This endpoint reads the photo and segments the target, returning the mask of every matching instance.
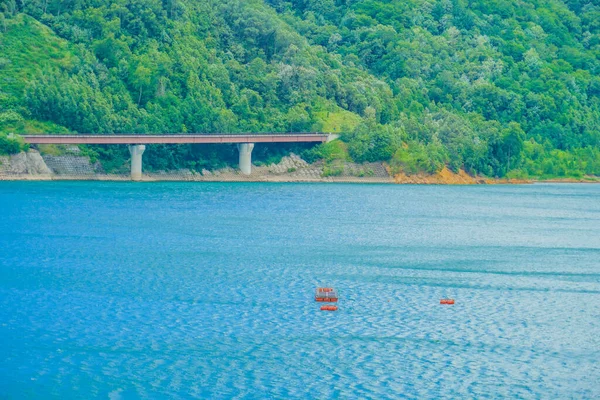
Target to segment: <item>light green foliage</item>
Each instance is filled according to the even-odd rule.
[[[25,119],[18,114],[20,118],[11,118],[7,121],[0,123],[0,133],[13,133],[20,134],[43,133],[67,133],[70,131],[64,127],[63,127],[51,122],[35,120]],[[12,114],[13,110],[7,112]]]
[[[330,177],[341,176],[344,172],[344,167],[342,164],[336,163],[331,164],[327,163],[323,166],[323,171],[321,175],[323,177]]]
[[[13,110],[10,110],[6,111],[0,112],[0,125],[5,126],[11,124],[16,124],[23,121],[23,117],[15,111]]]
[[[397,172],[403,171],[409,174],[414,174],[420,172],[426,172],[432,174],[438,172],[445,166],[448,161],[448,156],[444,147],[438,143],[430,143],[425,145],[417,141],[413,141],[397,149],[390,163],[393,170]]]
[[[216,0],[212,2],[185,0],[114,2],[108,0],[64,2],[51,0],[44,2],[7,2],[0,11],[0,121],[0,132],[23,131],[40,120],[56,133],[64,127],[71,131],[96,133],[225,132],[279,132],[319,130],[341,133],[345,143],[323,145],[303,153],[311,159],[324,158],[329,167],[334,160],[389,161],[394,168],[408,172],[435,172],[446,166],[488,176],[569,176],[600,175],[597,158],[600,139],[600,7],[593,2],[576,0],[530,1],[525,5],[517,0],[460,0],[352,1]],[[234,146],[149,146],[145,158],[148,169],[199,168],[236,163]],[[119,169],[128,157],[125,149],[93,148],[108,168]],[[257,162],[266,163],[278,159],[292,148],[283,146],[257,147]]]
[[[20,14],[6,20],[6,31],[0,25],[0,92],[2,96],[0,100],[0,108],[9,105],[19,105],[27,85],[40,72],[49,67],[57,67],[68,68],[73,60],[66,41],[58,37],[46,26],[26,15]]]
[[[403,130],[399,128],[395,128],[391,126],[377,124],[372,120],[359,125],[352,131],[344,136],[344,140],[349,142],[348,148],[350,156],[357,162],[372,162],[380,160],[389,160],[400,145],[400,140],[403,135]]]
[[[302,153],[304,159],[311,163],[320,159],[324,160],[327,163],[331,163],[337,161],[346,161],[350,160],[348,152],[348,145],[340,140],[336,140],[331,142],[326,143],[313,147],[313,148]]]
[[[538,143],[532,139],[524,142],[524,161],[521,167],[513,170],[506,175],[510,177],[527,178],[550,178],[554,177],[567,178],[575,178],[579,179],[587,175],[598,175],[598,171],[600,167],[600,149],[589,147],[580,149],[576,149],[569,152],[552,148],[549,144],[543,145]]]
[[[333,141],[316,146],[302,153],[302,157],[307,161],[311,163],[319,160],[323,160],[323,170],[322,177],[339,176],[344,173],[344,163],[351,160],[348,150],[348,146],[345,142],[338,140]]]
[[[322,123],[321,130],[324,132],[335,133],[348,132],[354,129],[361,122],[361,118],[357,114],[341,109],[333,111],[323,111],[315,113],[317,120]]]
[[[0,133],[0,155],[7,155],[19,153],[21,151],[26,151],[29,149],[29,145],[23,142],[21,138],[17,136],[9,137],[8,135]]]

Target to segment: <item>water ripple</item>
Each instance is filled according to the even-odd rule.
[[[600,306],[600,185],[556,185],[465,187],[253,184],[139,184],[54,182],[22,183],[0,182],[0,198],[0,397],[17,398],[329,398],[600,398]],[[320,312],[312,297],[315,285],[334,285],[342,295],[337,313]],[[456,298],[455,306],[440,306],[440,297]]]

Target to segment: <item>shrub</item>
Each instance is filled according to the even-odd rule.
[[[411,142],[403,146],[399,147],[395,153],[391,163],[392,168],[397,172],[402,171],[408,174],[415,174],[419,172],[424,172],[432,174],[438,172],[444,167],[448,157],[442,146],[431,143],[427,145],[417,142]]]
[[[345,161],[349,159],[347,145],[343,142],[339,140],[335,140],[331,142],[321,144],[307,150],[302,153],[302,158],[308,162],[312,163],[318,160],[323,160],[327,162],[331,162],[335,160]]]
[[[9,137],[4,134],[0,134],[0,155],[5,155],[16,154],[21,151],[25,151],[29,149],[29,145],[25,143],[17,137]]]
[[[342,175],[344,171],[344,167],[342,166],[325,165],[325,166],[323,170],[322,177],[338,176]]]
[[[390,160],[396,151],[400,144],[400,138],[403,130],[391,127],[375,124],[364,123],[357,126],[351,133],[344,135],[344,140],[348,141],[348,151],[353,160],[360,163],[367,162],[385,161]]]

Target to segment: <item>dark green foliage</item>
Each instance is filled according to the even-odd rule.
[[[391,159],[400,144],[401,133],[391,127],[373,123],[363,123],[358,126],[351,132],[344,136],[344,140],[349,143],[348,147],[349,153],[353,160],[360,162],[371,162]]]
[[[408,172],[435,172],[444,167],[491,176],[570,176],[599,175],[600,119],[600,6],[593,2],[567,0],[519,2],[515,0],[393,0],[334,1],[232,0],[201,1],[181,0],[143,0],[132,2],[50,0],[0,3],[0,120],[47,121],[74,131],[94,133],[251,132],[312,131],[334,126],[346,126],[341,145],[326,144],[312,149],[257,145],[253,155],[257,163],[273,163],[292,150],[310,159],[366,161],[389,161],[393,167]],[[238,163],[235,146],[149,146],[144,156],[146,169],[209,168]],[[90,148],[109,170],[118,170],[128,161],[127,149]],[[347,124],[339,122],[339,115],[352,115]],[[11,129],[18,122],[6,122],[0,131]]]
[[[264,144],[257,144],[254,149],[252,155],[253,163],[260,165],[267,165],[279,163],[283,157],[291,153],[300,154],[304,154],[309,148],[313,148],[314,146],[310,144],[301,143],[297,144],[272,144],[266,143]],[[237,163],[237,149],[235,155],[236,158],[235,163]]]
[[[128,162],[129,158],[129,153],[126,146],[102,145],[97,145],[93,146],[81,146],[82,154],[89,156],[92,163],[99,161],[102,165],[105,172],[110,173],[128,173],[130,167]]]
[[[425,145],[419,142],[413,141],[397,149],[391,162],[391,166],[396,172],[403,171],[409,174],[414,174],[420,172],[424,172],[432,174],[442,169],[448,161],[447,153],[442,145],[432,143]]]

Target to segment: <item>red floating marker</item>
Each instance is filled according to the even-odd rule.
[[[331,288],[317,288],[317,292],[331,292],[335,289]]]
[[[336,302],[338,301],[338,297],[337,293],[334,288],[317,288],[315,294],[315,300],[318,302]]]
[[[337,311],[338,309],[338,307],[333,305],[328,305],[324,306],[321,306],[320,310],[323,311]]]
[[[440,304],[444,304],[451,305],[455,304],[455,300],[453,299],[441,299],[440,302]]]

